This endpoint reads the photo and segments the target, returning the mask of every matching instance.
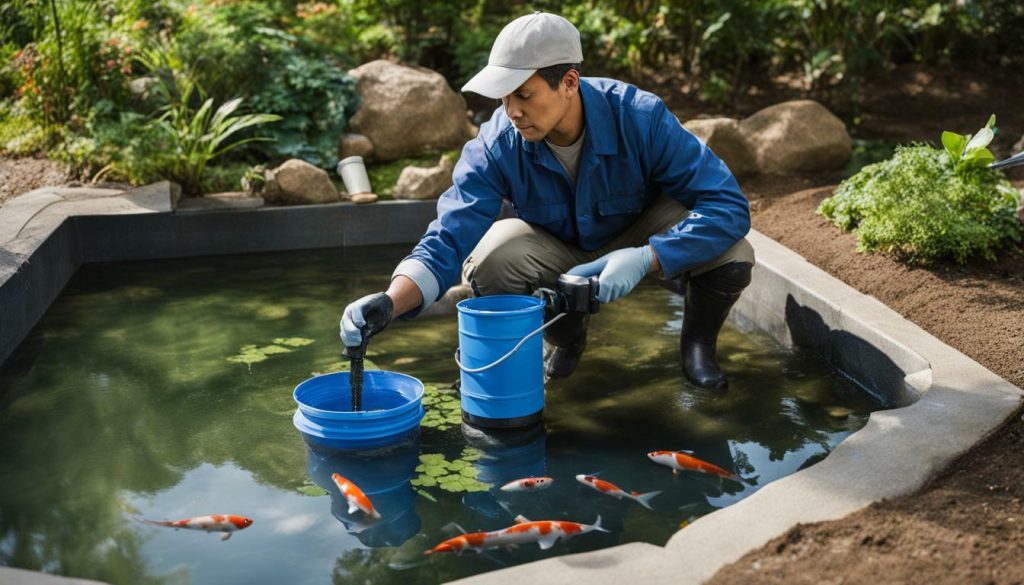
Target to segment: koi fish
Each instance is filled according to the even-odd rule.
[[[739,476],[720,467],[692,456],[689,452],[676,452],[664,450],[648,452],[647,456],[650,460],[658,464],[666,466],[672,469],[674,475],[678,475],[682,471],[690,471],[714,475],[727,479],[738,481],[742,481]]]
[[[580,474],[575,477],[579,482],[607,495],[620,499],[624,498],[631,499],[635,501],[648,509],[652,509],[649,503],[651,499],[661,493],[660,491],[654,491],[643,494],[633,491],[628,492],[609,482],[600,479],[593,475]]]
[[[546,489],[552,485],[553,479],[549,477],[528,477],[515,480],[506,484],[500,488],[501,491],[512,492],[517,492],[534,491]]]
[[[373,506],[371,502],[364,492],[353,483],[337,473],[333,473],[331,477],[348,503],[348,513],[351,514],[360,511],[374,519],[380,519],[381,515]]]
[[[594,531],[609,532],[601,526],[601,519],[599,515],[594,524],[590,525],[568,521],[531,521],[522,516],[517,516],[514,526],[495,531],[463,534],[445,541],[424,553],[428,555],[441,552],[452,552],[461,553],[469,550],[480,552],[488,549],[505,547],[514,548],[522,544],[537,543],[541,550],[548,550],[560,539],[567,540],[577,535]]]
[[[173,521],[158,521],[143,519],[141,521],[152,525],[170,527],[177,529],[203,530],[207,532],[223,532],[222,541],[228,540],[234,531],[242,530],[252,524],[253,520],[243,516],[233,515],[214,514]]]

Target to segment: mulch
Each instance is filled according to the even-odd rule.
[[[997,434],[965,455],[917,495],[874,504],[841,520],[797,526],[718,572],[710,582],[716,585],[762,583],[926,583],[930,585],[970,583],[1013,584],[1024,580],[1024,423],[1018,412]],[[940,263],[930,266],[910,266],[888,256],[857,254],[854,235],[842,233],[814,211],[835,186],[820,186],[821,179],[764,179],[744,186],[752,201],[754,228],[783,243],[810,261],[858,290],[875,297],[921,327],[1019,387],[1024,387],[1024,253],[1006,253],[996,262],[975,261],[967,265]]]
[[[23,158],[11,158],[0,156],[0,206],[4,205],[9,199],[38,188],[64,185],[73,179],[66,166],[54,161],[44,158],[27,157]]]

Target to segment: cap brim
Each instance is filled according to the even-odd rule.
[[[512,93],[536,72],[536,69],[514,69],[496,66],[488,65],[462,87],[462,92],[471,92],[495,99],[500,99]]]

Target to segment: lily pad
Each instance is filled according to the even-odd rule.
[[[419,460],[424,463],[430,463],[445,462],[445,455],[438,453],[430,453],[428,454],[422,454],[419,456]]]
[[[315,497],[324,496],[330,494],[327,490],[315,485],[304,485],[296,489],[299,493],[306,496]]]

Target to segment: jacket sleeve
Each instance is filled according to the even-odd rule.
[[[663,234],[655,235],[648,239],[661,264],[665,276],[670,278],[714,259],[724,253],[749,232],[750,224],[749,204],[728,167],[702,142],[682,126],[674,115],[659,101],[652,113],[648,150],[650,163],[650,180],[665,194],[675,199],[691,210],[690,216]]]
[[[467,143],[453,173],[453,186],[440,196],[437,206],[438,216],[428,227],[426,232],[403,263],[415,260],[426,267],[436,280],[437,288],[420,286],[421,292],[426,289],[435,294],[434,298],[424,298],[424,304],[406,315],[411,318],[441,297],[459,278],[462,264],[500,213],[503,195],[508,191],[506,182],[492,156],[481,139],[477,138]]]

